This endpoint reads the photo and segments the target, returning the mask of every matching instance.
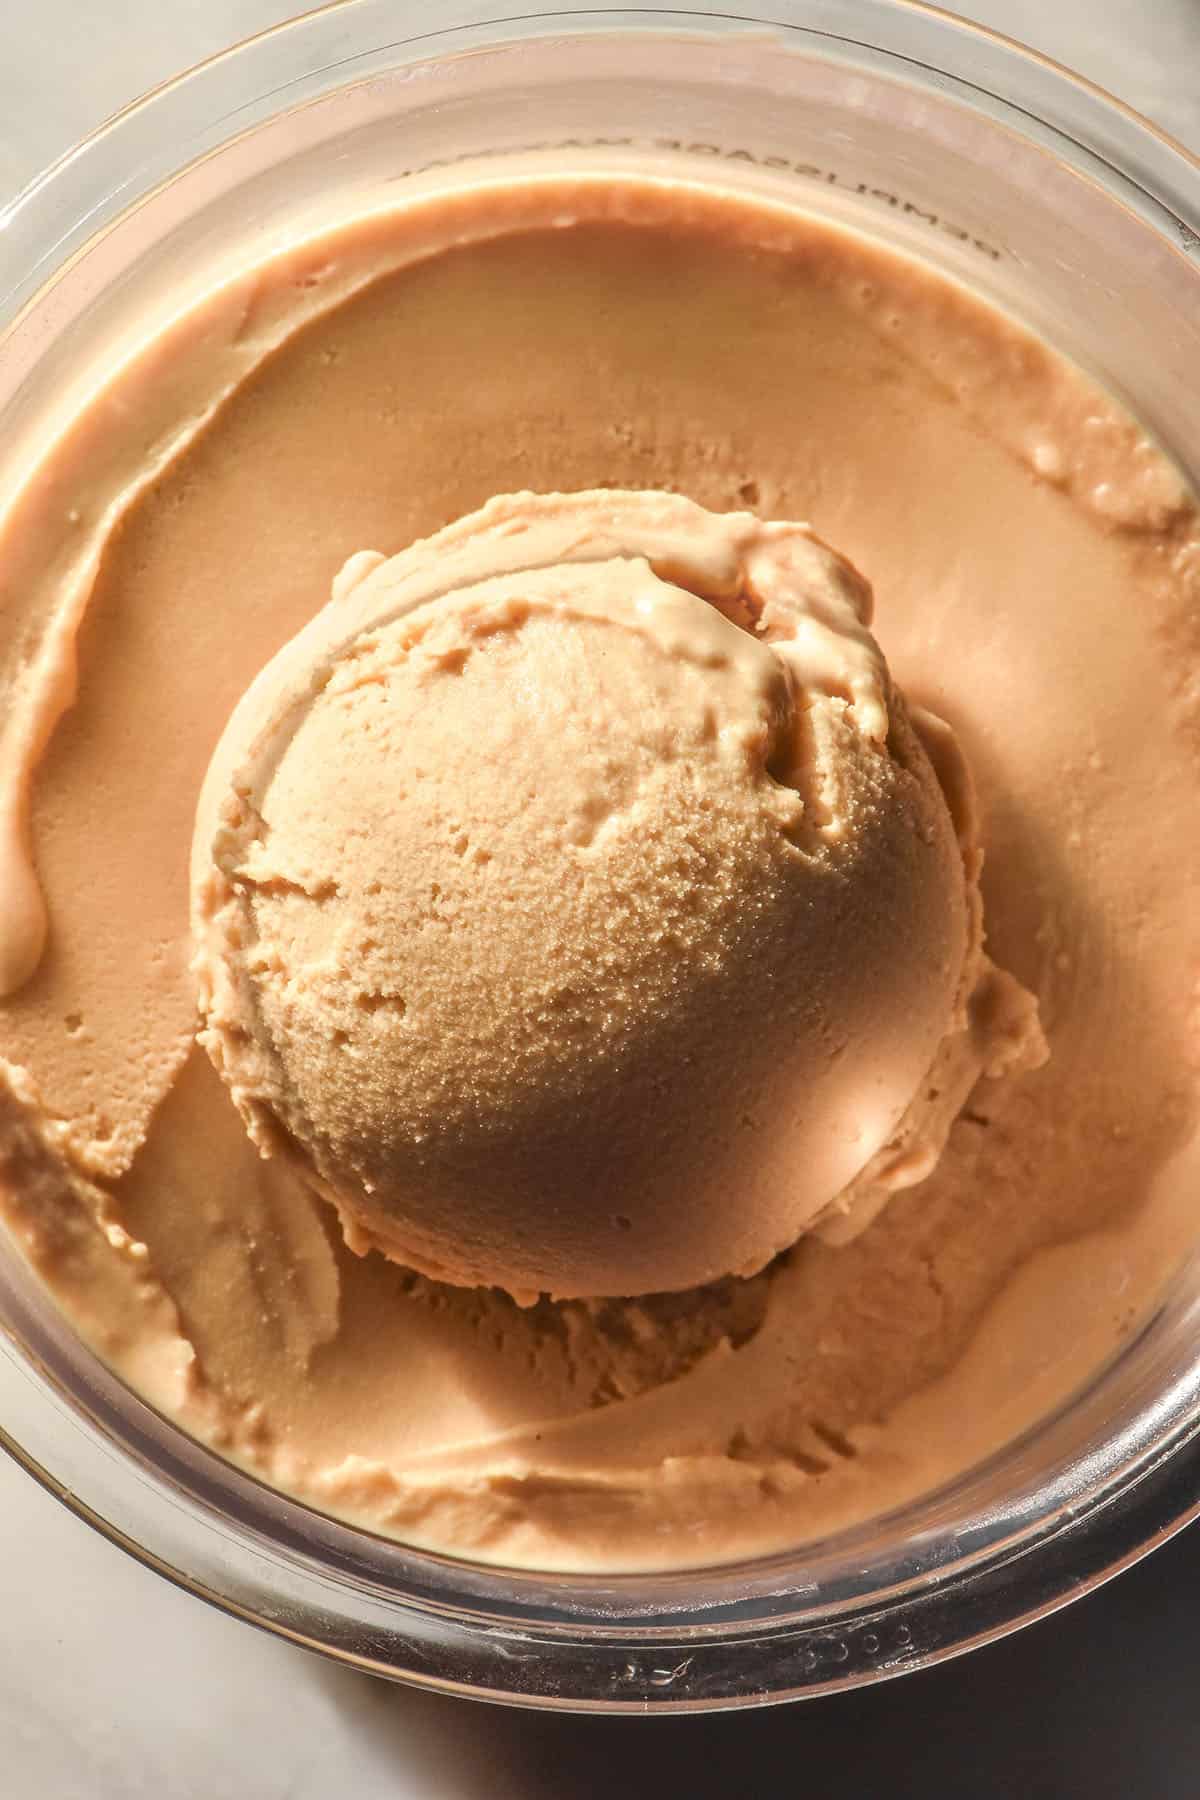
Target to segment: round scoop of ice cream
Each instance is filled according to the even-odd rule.
[[[346,1237],[444,1281],[574,1298],[678,1289],[757,1269],[830,1210],[913,1113],[948,1036],[961,1031],[979,957],[978,902],[946,795],[869,631],[870,591],[860,575],[802,526],[708,512],[671,494],[506,496],[393,558],[353,557],[326,608],[260,674],[235,711],[214,758],[199,808],[192,878],[203,1039],[260,1149],[290,1158],[338,1207]]]

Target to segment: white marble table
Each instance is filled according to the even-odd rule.
[[[647,1722],[543,1718],[412,1693],[342,1671],[212,1612],[123,1557],[0,1457],[0,1800],[465,1800],[562,1800],[568,1796],[722,1796],[804,1788],[821,1797],[838,1794],[1037,1800],[1191,1800],[1200,1790],[1200,1623],[1200,1529],[1066,1615],[957,1664],[870,1692],[764,1714]],[[9,0],[0,6],[0,201],[105,115],[163,77],[296,9],[286,0]],[[1071,64],[1200,149],[1200,0],[979,0],[957,9]]]

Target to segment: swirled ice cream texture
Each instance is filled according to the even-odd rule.
[[[528,1564],[605,1569],[715,1560],[803,1543],[927,1490],[1027,1428],[1122,1345],[1196,1238],[1197,706],[1200,546],[1192,498],[1138,423],[1048,347],[938,274],[794,210],[674,178],[563,175],[488,181],[334,227],[193,302],[211,280],[180,269],[179,320],[122,369],[108,360],[50,453],[1,447],[22,487],[0,526],[0,672],[33,706],[6,710],[3,779],[22,790],[19,839],[3,848],[36,870],[50,922],[40,963],[0,1006],[0,1210],[21,1251],[99,1354],[200,1439],[312,1504],[437,1548]],[[312,618],[354,544],[393,554],[505,490],[676,488],[712,510],[806,520],[872,578],[879,641],[905,694],[951,721],[975,775],[989,953],[1036,991],[1052,1054],[1043,1068],[956,1088],[943,1051],[919,1098],[942,1115],[940,1156],[915,1134],[905,1190],[867,1184],[840,1231],[835,1217],[755,1276],[673,1296],[515,1305],[499,1293],[446,1287],[345,1248],[332,1213],[279,1157],[262,1160],[194,1036],[186,874],[197,793],[222,724],[257,671]],[[77,681],[38,686],[54,622],[75,642]],[[1006,996],[984,984],[971,1011],[986,1030],[1003,1020]]]

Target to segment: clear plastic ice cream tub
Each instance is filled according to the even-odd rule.
[[[12,203],[0,244],[0,464],[30,458],[49,437],[78,372],[232,257],[261,255],[283,233],[321,224],[353,203],[452,183],[456,167],[563,148],[601,168],[666,154],[695,180],[717,170],[723,186],[784,193],[808,211],[861,228],[975,288],[1063,349],[1120,396],[1200,485],[1200,426],[1191,385],[1200,362],[1200,167],[1113,100],[1014,46],[946,16],[888,0],[798,0],[770,21],[702,11],[565,9],[504,21],[488,5],[448,4],[431,31],[428,8],[353,0],[271,31],[182,77],[113,120]],[[366,1670],[457,1693],[533,1706],[602,1711],[688,1711],[777,1701],[871,1681],[948,1657],[1054,1609],[1152,1548],[1200,1510],[1200,1257],[1183,1269],[1139,1333],[1052,1417],[958,1480],[892,1513],[772,1559],[667,1575],[581,1577],[502,1569],[418,1552],[318,1514],[256,1482],[186,1436],[105,1370],[5,1240],[0,1243],[0,1435],[13,1456],[80,1515],[159,1572],[230,1613]]]

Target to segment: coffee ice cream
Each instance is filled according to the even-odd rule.
[[[967,839],[960,846],[945,796],[867,629],[871,594],[859,575],[802,528],[709,512],[671,494],[593,494],[503,499],[376,567],[360,554],[335,586],[335,598],[250,686],[218,748],[198,818],[194,881],[203,1036],[260,1149],[285,1155],[339,1206],[347,1239],[442,1280],[564,1298],[673,1290],[759,1270],[835,1204],[885,1144],[888,1166],[910,1165],[925,1106],[893,1137],[951,1036],[969,1088],[987,1057],[967,1013],[980,972],[977,860],[961,768],[952,777]]]
[[[945,1483],[1059,1404],[1136,1329],[1195,1240],[1196,668],[1200,540],[1193,497],[1134,420],[1053,350],[943,276],[793,207],[646,170],[488,174],[328,229],[242,269],[187,304],[98,387],[3,499],[0,1001],[0,1206],[9,1236],[87,1342],[141,1394],[230,1461],[313,1506],[433,1549],[529,1566],[611,1570],[710,1562],[802,1545]]]

